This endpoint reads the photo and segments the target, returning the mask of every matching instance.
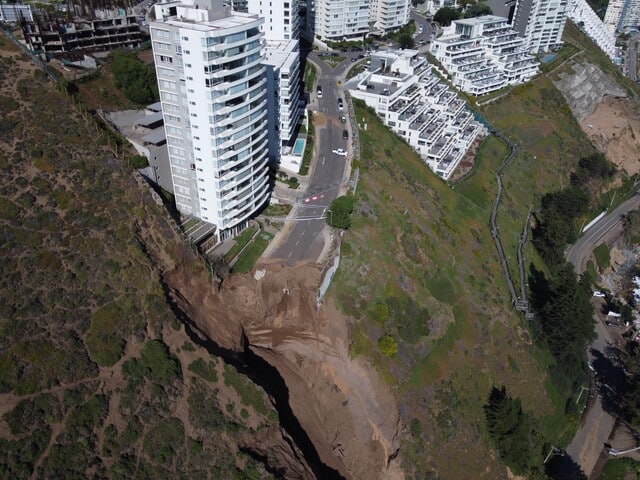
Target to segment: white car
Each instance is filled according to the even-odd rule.
[[[594,291],[593,294],[594,297],[603,298],[605,297],[605,294],[599,291]]]
[[[348,152],[344,149],[340,148],[337,148],[332,151],[332,152],[337,155],[342,156],[347,156]]]

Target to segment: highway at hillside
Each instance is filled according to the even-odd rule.
[[[640,204],[640,195],[636,192],[632,197],[620,205],[615,210],[604,217],[588,230],[567,252],[566,259],[575,266],[577,273],[582,274],[586,269],[586,265],[594,249],[600,244],[611,240],[621,233],[623,226],[622,220],[624,215],[630,211],[637,209]]]
[[[588,403],[588,408],[573,439],[567,448],[567,453],[582,469],[585,474],[590,478],[599,460],[605,454],[605,444],[611,435],[615,422],[615,418],[603,409],[601,393],[596,390],[594,400]],[[623,219],[625,214],[638,208],[640,204],[640,195],[636,192],[626,201],[591,227],[575,244],[571,246],[566,256],[567,260],[575,266],[577,273],[582,274],[586,269],[587,263],[596,247],[601,244],[613,241],[623,231]],[[595,318],[596,322],[595,329],[597,336],[596,340],[590,345],[588,353],[589,362],[593,365],[596,358],[607,358],[607,347],[612,346],[614,342],[598,314],[602,301],[594,298],[594,304],[596,308]],[[601,382],[608,385],[607,372],[598,371]]]

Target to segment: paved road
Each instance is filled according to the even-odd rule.
[[[604,454],[605,444],[608,440],[614,428],[615,418],[603,409],[603,390],[596,391],[595,398],[589,403],[587,412],[583,416],[580,426],[566,451],[575,462],[579,464],[585,474],[590,477],[594,471],[600,457]],[[610,242],[622,232],[623,226],[622,217],[628,212],[637,209],[640,204],[640,195],[636,192],[632,197],[603,218],[588,230],[569,250],[566,256],[567,260],[575,266],[577,273],[582,274],[586,269],[586,265],[594,249],[600,244]],[[596,323],[595,327],[597,338],[590,346],[588,356],[590,364],[595,367],[596,372],[603,383],[615,388],[617,383],[615,377],[617,369],[608,358],[609,347],[614,345],[614,341],[603,321],[601,310],[602,300],[594,299]]]
[[[416,35],[414,38],[416,45],[425,44],[431,40],[435,35],[437,31],[436,24],[431,21],[427,19],[427,17],[412,9],[410,12],[410,18],[416,22]],[[423,31],[421,34],[418,30],[421,25],[423,27]]]
[[[319,68],[317,74],[317,85],[321,85],[323,90],[323,99],[317,99],[315,89],[311,94],[316,100],[317,108],[313,116],[321,122],[323,116],[326,124],[315,127],[315,140],[317,156],[312,160],[311,175],[308,189],[301,195],[293,213],[292,218],[312,217],[316,219],[291,222],[287,223],[279,244],[269,256],[273,259],[279,259],[290,265],[305,261],[316,262],[322,254],[327,235],[326,222],[323,218],[332,199],[337,197],[344,176],[347,159],[331,152],[334,148],[348,149],[348,141],[342,138],[342,132],[347,126],[340,122],[340,115],[347,115],[347,111],[339,113],[337,99],[341,95],[338,85],[339,80],[351,64],[350,57],[362,52],[355,52],[347,55],[349,59],[343,62],[334,69],[325,63],[314,53],[309,53],[310,57]],[[303,201],[315,196],[322,197],[315,200]]]
[[[615,238],[623,229],[622,218],[628,212],[637,209],[640,204],[640,195],[636,192],[631,198],[620,205],[615,210],[604,217],[595,225],[590,228],[574,245],[572,245],[566,255],[567,261],[573,264],[579,274],[584,273],[588,261],[594,249],[599,245]]]

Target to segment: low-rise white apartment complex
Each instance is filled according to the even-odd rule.
[[[600,48],[609,58],[613,60],[616,52],[615,43],[615,33],[608,29],[604,23],[593,10],[586,0],[570,0],[568,13],[568,17],[576,23]]]
[[[527,81],[537,74],[539,64],[527,50],[524,40],[510,26],[506,18],[489,15],[480,17],[455,21],[444,30],[444,34],[432,42],[431,52],[448,72],[453,83],[462,90],[473,95],[482,95],[509,85],[522,83]]]
[[[352,97],[364,100],[381,117],[386,125],[403,138],[417,151],[425,162],[436,174],[448,180],[483,127],[475,120],[463,101],[442,81],[432,71],[432,66],[415,50],[400,51],[377,53],[373,55],[369,69],[350,82],[350,90]]]

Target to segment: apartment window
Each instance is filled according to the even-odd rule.
[[[189,39],[189,38],[184,36],[180,38],[182,38],[182,40],[188,41]]]
[[[172,57],[161,55],[159,57],[161,63],[165,63],[172,64],[173,62],[173,61]]]

